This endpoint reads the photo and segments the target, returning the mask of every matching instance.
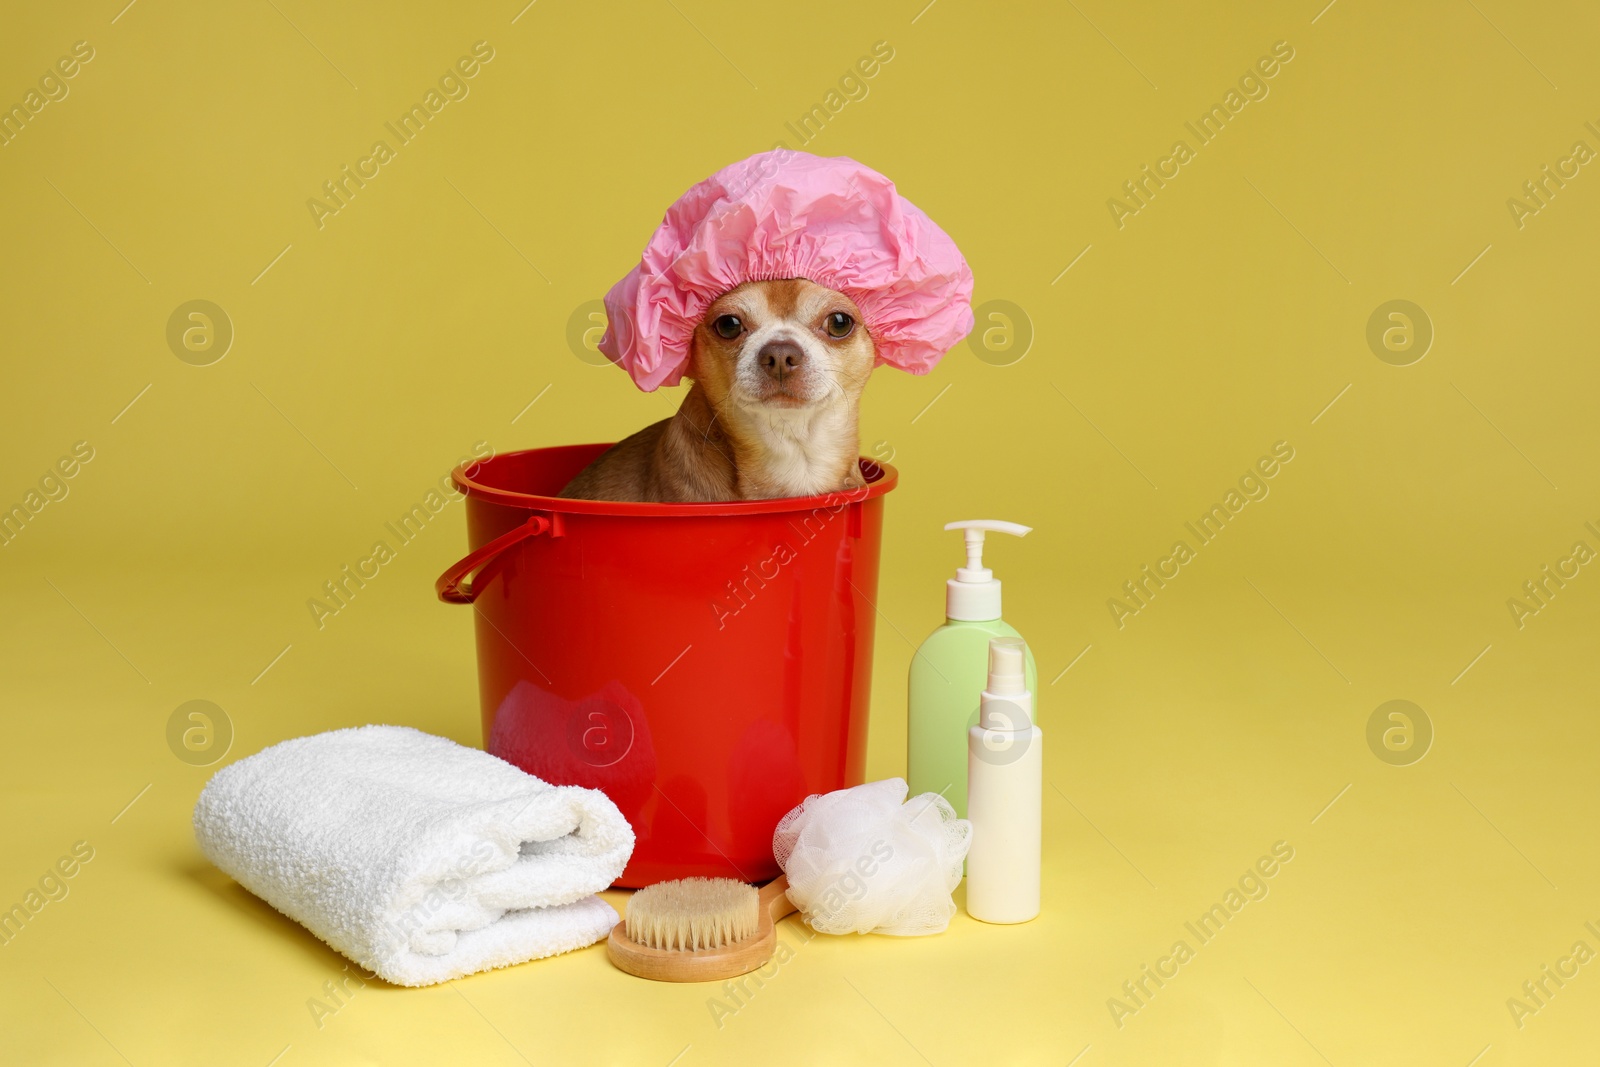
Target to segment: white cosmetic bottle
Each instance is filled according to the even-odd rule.
[[[967,859],[966,908],[971,917],[997,925],[1032,921],[1040,912],[1042,828],[1042,731],[1033,723],[1033,695],[1026,687],[1024,669],[1026,646],[1021,637],[990,640],[988,686],[982,694],[979,722],[968,730],[968,818],[972,825],[972,839]]]

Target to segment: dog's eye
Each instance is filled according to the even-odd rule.
[[[826,324],[826,331],[831,338],[842,339],[850,334],[855,324],[854,319],[849,315],[842,312],[834,312],[827,317]]]
[[[724,339],[732,339],[738,336],[743,330],[743,324],[737,316],[731,315],[723,315],[714,320],[712,327],[717,334]]]

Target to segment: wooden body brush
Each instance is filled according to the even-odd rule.
[[[787,878],[781,876],[760,889],[731,879],[698,877],[659,883],[634,892],[624,919],[613,928],[608,940],[608,956],[619,969],[649,980],[676,982],[719,981],[745,974],[766,964],[776,952],[776,923],[797,909],[787,896]]]

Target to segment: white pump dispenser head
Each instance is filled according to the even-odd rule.
[[[1001,532],[1021,537],[1031,532],[1032,528],[1011,522],[995,520],[968,520],[945,524],[945,530],[965,530],[966,566],[958,568],[956,577],[947,582],[947,619],[962,621],[989,621],[1001,618],[1001,584],[983,564],[982,556],[986,531]]]

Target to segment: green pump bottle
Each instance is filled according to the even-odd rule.
[[[997,637],[1021,637],[1020,633],[1001,619],[1001,584],[982,563],[985,532],[1001,532],[1021,537],[1032,531],[1030,527],[998,520],[971,520],[946,524],[945,530],[964,530],[967,562],[947,584],[946,621],[923,642],[912,659],[908,686],[907,778],[911,796],[934,791],[948,799],[961,819],[967,815],[968,729],[977,722],[981,696],[988,679],[989,641]],[[1025,656],[1025,685],[1029,692],[1038,693],[1036,664],[1030,649]]]

